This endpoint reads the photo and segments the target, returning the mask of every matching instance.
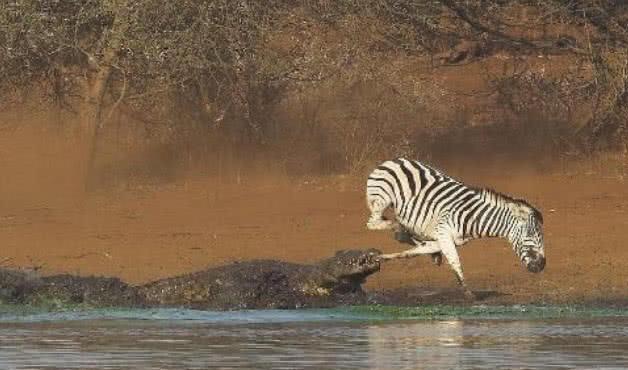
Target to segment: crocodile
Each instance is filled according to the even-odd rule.
[[[256,260],[232,263],[174,277],[166,278],[141,285],[132,285],[113,277],[78,276],[65,274],[48,276],[39,276],[35,273],[18,270],[0,269],[0,301],[6,303],[40,304],[53,302],[58,305],[85,305],[91,307],[178,307],[211,310],[222,310],[276,308],[325,307],[365,303],[367,298],[361,287],[367,277],[380,269],[378,257],[382,253],[377,249],[339,251],[335,255],[312,264],[302,264],[273,260]]]

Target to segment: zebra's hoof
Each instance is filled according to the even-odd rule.
[[[465,300],[471,301],[475,301],[477,298],[475,294],[470,290],[468,289],[464,289],[464,294]]]
[[[432,261],[435,265],[440,266],[441,266],[442,262],[442,253],[435,253],[431,255]]]
[[[399,241],[398,242],[407,244],[414,245],[413,241],[412,234],[405,230],[395,231],[394,236],[395,240]]]

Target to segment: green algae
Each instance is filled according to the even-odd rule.
[[[442,305],[432,305],[412,307],[387,306],[383,305],[370,305],[368,306],[354,306],[346,308],[348,312],[371,319],[394,320],[406,319],[423,320],[464,319],[550,319],[573,318],[612,317],[628,317],[628,308],[601,306],[573,305],[516,305],[504,306],[482,305],[464,306]]]

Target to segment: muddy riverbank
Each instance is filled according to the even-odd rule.
[[[271,178],[238,184],[220,184],[205,178],[188,179],[174,184],[97,192],[77,201],[75,192],[55,192],[52,186],[45,191],[20,192],[18,186],[0,193],[0,267],[10,269],[36,269],[41,276],[63,275],[116,277],[134,286],[231,264],[237,261],[272,260],[307,266],[334,255],[337,250],[375,247],[386,253],[398,252],[407,246],[394,241],[391,232],[366,231],[367,209],[363,195],[364,176],[350,177],[318,177],[298,179]],[[505,240],[493,239],[474,240],[459,250],[467,284],[481,297],[482,304],[536,303],[569,304],[573,303],[620,302],[628,297],[628,248],[624,245],[628,234],[628,189],[625,180],[588,173],[546,173],[509,166],[482,169],[440,165],[450,173],[471,184],[493,187],[505,193],[524,198],[543,211],[547,265],[543,272],[534,275],[523,269]],[[428,257],[387,262],[362,285],[367,294],[384,293],[392,301],[416,302],[453,301],[457,296],[456,281],[448,265],[434,266]],[[14,181],[14,177],[5,177],[2,181]]]
[[[141,308],[166,307],[187,308],[213,311],[251,309],[287,309],[332,307],[356,305],[415,306],[438,305],[509,305],[525,303],[548,304],[565,303],[564,297],[557,293],[554,297],[540,296],[535,299],[522,300],[519,296],[492,290],[475,290],[476,299],[470,300],[456,287],[442,289],[425,286],[415,286],[381,290],[367,290],[362,287],[368,277],[381,270],[377,256],[382,253],[375,249],[338,251],[335,255],[312,264],[301,264],[272,260],[254,260],[234,263],[138,285],[129,284],[118,278],[89,276],[85,277],[66,274],[43,276],[22,270],[0,269],[0,303],[61,308],[77,305],[90,308],[113,307],[130,307]],[[628,307],[628,299],[575,300],[570,303],[610,307]]]

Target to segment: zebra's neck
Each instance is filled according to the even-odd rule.
[[[512,200],[506,196],[489,189],[482,189],[480,192],[480,199],[481,205],[478,209],[473,229],[473,237],[498,237],[507,239],[512,244],[516,243],[516,238],[514,234],[516,227],[517,220],[512,209]]]

